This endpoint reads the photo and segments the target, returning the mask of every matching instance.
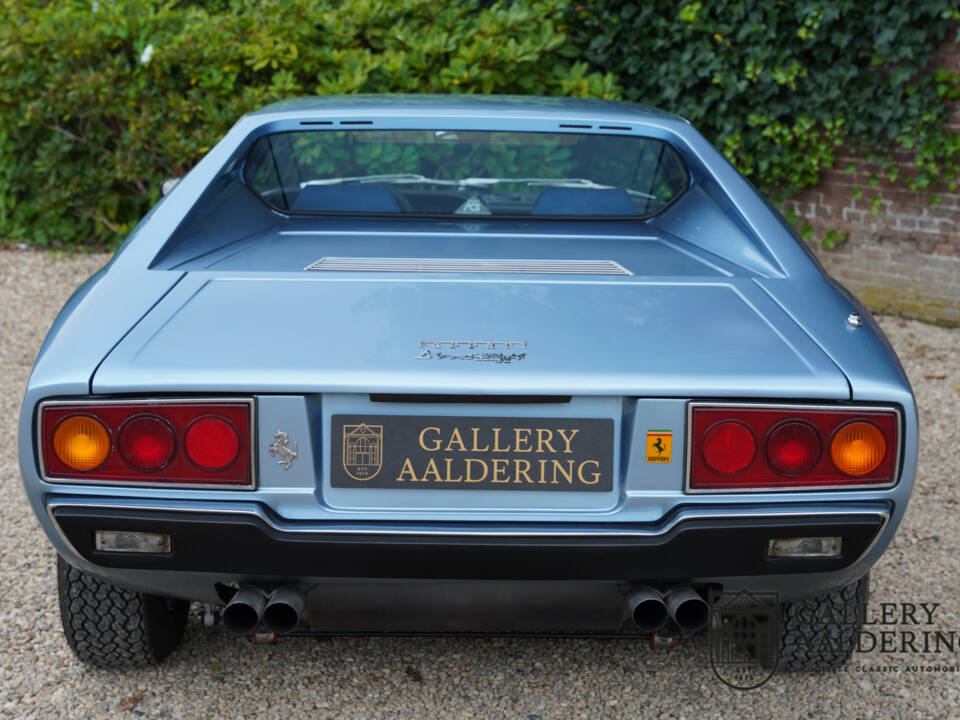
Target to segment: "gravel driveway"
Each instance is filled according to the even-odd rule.
[[[921,449],[918,483],[905,521],[894,542],[872,574],[872,603],[939,602],[933,625],[922,629],[953,633],[954,649],[925,655],[909,651],[857,653],[846,669],[832,674],[779,674],[759,689],[742,693],[720,683],[709,668],[707,640],[703,635],[670,651],[653,651],[637,641],[434,638],[285,639],[275,646],[255,646],[218,628],[208,630],[192,615],[183,646],[159,669],[111,672],[86,668],[73,658],[62,636],[56,601],[54,555],[24,499],[17,463],[16,424],[27,375],[47,328],[73,289],[108,258],[100,255],[60,259],[30,251],[0,251],[0,526],[3,532],[0,553],[0,715],[7,717],[231,718],[235,717],[386,718],[639,718],[819,717],[870,718],[960,717],[960,639],[958,524],[960,471],[960,332],[888,317],[880,320],[909,372],[920,405]]]

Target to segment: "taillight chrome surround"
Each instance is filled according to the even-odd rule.
[[[894,406],[870,405],[828,405],[777,403],[697,402],[688,402],[687,411],[684,480],[684,492],[690,494],[798,492],[813,492],[827,490],[861,490],[890,488],[897,484],[900,472],[902,444],[902,415],[900,409]],[[885,457],[893,459],[890,481],[869,483],[852,481],[816,485],[799,483],[789,484],[789,475],[779,474],[783,481],[777,486],[721,487],[692,487],[694,458],[694,413],[699,407],[720,410],[765,410],[785,414],[774,426],[793,417],[803,421],[803,415],[791,417],[791,413],[818,412],[849,414],[849,418],[840,423],[840,427],[857,419],[856,413],[891,413],[895,419],[895,441],[892,447],[888,447]],[[766,437],[757,436],[757,457],[751,462],[751,466],[765,456]],[[831,438],[821,438],[823,444],[822,453],[829,454]],[[730,420],[739,420],[735,415]],[[804,473],[800,473],[797,477],[802,477]]]
[[[256,474],[257,446],[255,402],[253,398],[233,397],[193,397],[189,398],[135,398],[92,400],[51,400],[38,403],[35,421],[36,454],[41,479],[46,482],[58,484],[73,484],[160,488],[220,490],[250,490],[256,488]],[[89,475],[89,471],[67,471],[51,472],[45,462],[45,410],[75,409],[82,414],[86,408],[96,418],[96,408],[108,408],[132,406],[161,410],[165,407],[177,407],[191,404],[203,408],[205,414],[219,406],[243,406],[248,420],[239,430],[241,443],[246,440],[248,448],[242,448],[236,463],[238,472],[241,466],[245,477],[243,481],[217,481],[211,472],[211,482],[196,482],[172,480],[152,480],[151,476],[161,475],[166,467],[147,472],[130,470],[128,479],[105,479]],[[111,437],[110,458],[119,454],[119,428],[130,418],[126,418],[115,428],[108,427]],[[182,436],[186,429],[182,427],[177,435],[178,445],[182,444]],[[61,419],[48,429],[52,432]]]

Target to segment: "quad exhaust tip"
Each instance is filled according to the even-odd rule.
[[[700,595],[688,587],[671,589],[664,597],[670,617],[683,632],[690,633],[700,630],[708,625],[710,612],[708,604]]]
[[[639,588],[628,597],[627,604],[632,622],[639,630],[655,634],[669,625],[684,634],[689,634],[706,627],[709,621],[709,606],[701,596],[689,587],[678,587],[663,593],[654,588],[645,586]]]
[[[305,608],[305,599],[303,593],[295,587],[281,587],[268,594],[259,588],[243,586],[223,609],[223,624],[231,632],[242,635],[259,634],[285,634],[294,630],[299,624]]]
[[[298,625],[305,606],[303,594],[297,589],[290,587],[284,587],[276,590],[271,594],[262,618],[263,628],[266,632],[270,632],[278,634],[284,634],[293,631]]]
[[[230,631],[236,634],[251,634],[261,622],[266,604],[266,597],[263,591],[256,588],[249,587],[238,590],[223,611],[223,624]]]
[[[647,587],[642,587],[632,594],[627,601],[631,619],[637,628],[645,632],[655,632],[665,626],[668,620],[668,609],[660,592],[653,588]]]

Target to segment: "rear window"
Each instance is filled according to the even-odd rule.
[[[687,174],[679,155],[665,142],[651,138],[611,135],[528,132],[430,130],[368,130],[334,131],[319,130],[270,134],[258,140],[251,149],[245,168],[246,183],[269,205],[288,213],[317,213],[506,216],[649,216],[661,210],[687,186]]]

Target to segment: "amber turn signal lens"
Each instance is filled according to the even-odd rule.
[[[882,433],[876,426],[866,422],[851,422],[837,430],[831,443],[831,457],[836,467],[848,475],[855,476],[865,475],[878,467],[883,460],[886,452],[886,442]]]
[[[75,415],[65,418],[56,428],[53,438],[54,452],[63,463],[76,470],[84,471],[96,468],[106,460],[111,450],[111,440],[106,428],[99,420],[87,415]]]

